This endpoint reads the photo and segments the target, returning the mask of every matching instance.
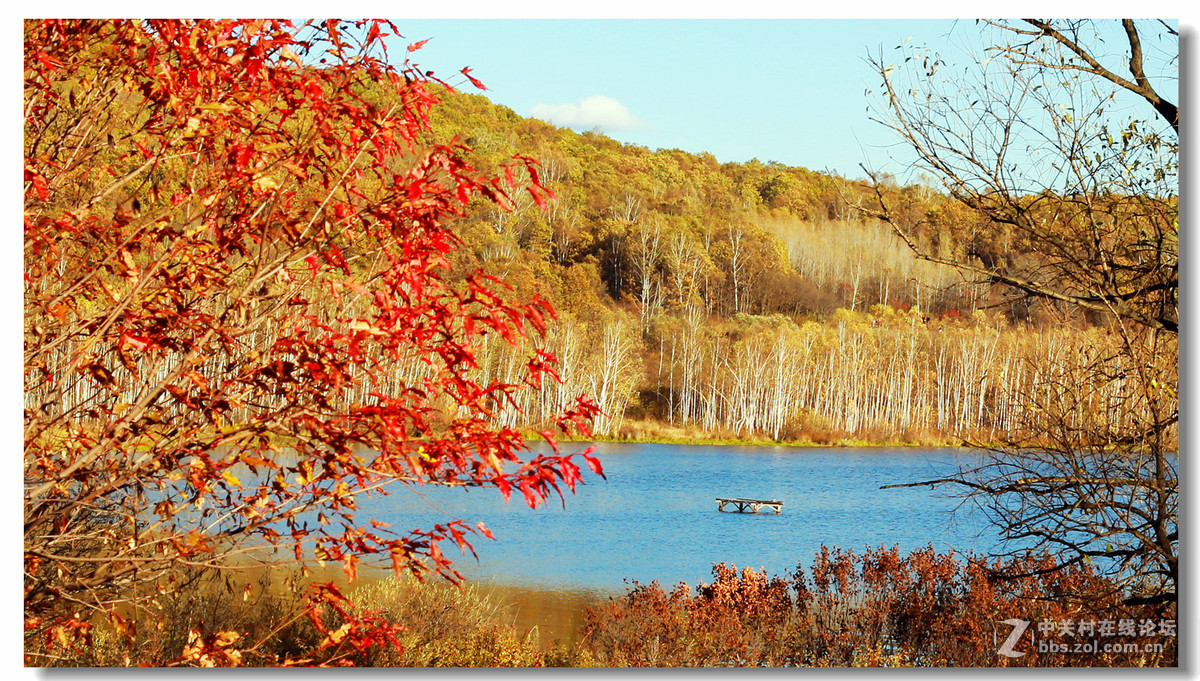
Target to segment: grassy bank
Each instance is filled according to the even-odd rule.
[[[928,447],[963,446],[963,439],[946,435],[926,432],[908,432],[899,435],[881,432],[867,432],[848,434],[837,434],[823,431],[803,433],[778,440],[761,437],[745,437],[729,431],[707,431],[693,425],[681,426],[653,420],[626,420],[614,435],[595,435],[585,440],[593,442],[608,442],[695,445],[817,447]]]

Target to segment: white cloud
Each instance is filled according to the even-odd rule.
[[[602,95],[593,95],[573,104],[536,104],[531,110],[532,116],[560,126],[582,129],[624,130],[645,129],[647,125],[631,114],[627,108],[616,99]]]

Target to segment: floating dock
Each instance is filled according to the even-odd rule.
[[[732,507],[732,511],[743,513],[758,513],[763,509],[776,514],[781,514],[783,502],[775,500],[763,500],[740,498],[717,498],[718,508],[718,512],[726,512],[728,507]]]

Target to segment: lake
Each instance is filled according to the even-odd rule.
[[[999,536],[982,518],[964,508],[953,514],[960,500],[946,497],[947,487],[934,492],[925,487],[881,490],[880,486],[940,477],[955,467],[957,458],[976,456],[964,449],[870,448],[817,448],[601,443],[596,446],[608,480],[589,474],[574,496],[567,492],[565,508],[556,497],[547,505],[532,511],[517,492],[507,504],[496,490],[435,487],[400,488],[388,497],[368,499],[362,506],[364,514],[390,523],[399,532],[460,518],[471,524],[481,521],[495,534],[495,542],[476,535],[477,562],[469,555],[456,559],[456,566],[471,581],[547,591],[610,593],[623,591],[626,579],[664,584],[710,582],[712,564],[722,562],[764,569],[779,575],[792,572],[799,561],[808,566],[821,545],[854,549],[898,545],[904,552],[931,544],[939,551],[983,552],[996,548]],[[716,497],[743,497],[784,501],[782,515],[717,512]],[[566,445],[563,451],[579,451],[585,444]],[[448,542],[444,549],[456,557],[459,550]]]

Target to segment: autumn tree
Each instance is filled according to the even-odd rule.
[[[456,282],[446,277],[448,256],[462,244],[449,224],[475,196],[505,207],[518,184],[535,204],[546,198],[531,160],[515,158],[505,180],[484,177],[463,161],[463,148],[428,141],[428,112],[439,103],[428,75],[407,61],[389,64],[382,39],[397,29],[386,22],[186,21],[49,21],[26,21],[24,69],[24,605],[27,662],[46,665],[46,646],[78,644],[104,618],[133,641],[160,597],[178,587],[183,569],[227,571],[309,557],[340,564],[351,579],[363,562],[458,579],[442,541],[470,550],[471,535],[489,531],[457,520],[403,534],[355,514],[364,493],[417,484],[496,488],[506,498],[515,491],[532,507],[580,480],[580,469],[546,431],[554,453],[534,456],[519,432],[490,420],[521,388],[556,378],[551,354],[530,354],[518,381],[479,383],[470,376],[479,344],[492,335],[516,344],[529,331],[541,334],[552,311],[545,300],[509,301],[502,282],[478,271]],[[314,585],[307,606],[315,627],[325,627],[333,610],[345,619],[307,659],[317,663],[343,662],[364,646],[396,640],[386,621],[351,616],[336,586]],[[175,663],[244,661],[236,632],[199,632],[192,642]],[[581,400],[558,416],[559,426],[585,432],[595,407]]]
[[[878,118],[904,141],[922,170],[939,180],[953,199],[990,222],[992,232],[1017,245],[1005,253],[978,247],[935,254],[914,236],[912,224],[898,218],[898,205],[877,187],[875,205],[862,208],[888,222],[921,259],[947,265],[1018,296],[1091,313],[1120,340],[1116,350],[1090,349],[1090,356],[1061,370],[1049,383],[1022,396],[1028,415],[1023,435],[991,449],[982,464],[965,466],[955,477],[920,484],[954,482],[991,514],[1013,546],[1054,548],[1062,565],[1091,561],[1119,576],[1128,601],[1167,602],[1175,600],[1177,580],[1178,314],[1178,110],[1172,102],[1178,69],[1178,33],[1166,22],[1124,20],[1113,22],[1027,20],[1019,22],[983,22],[987,51],[965,67],[929,50],[912,50],[895,66],[881,55],[871,62],[882,80]],[[1095,403],[1107,404],[1109,416],[1080,418]],[[1119,409],[1138,415],[1133,421],[1112,417]]]

